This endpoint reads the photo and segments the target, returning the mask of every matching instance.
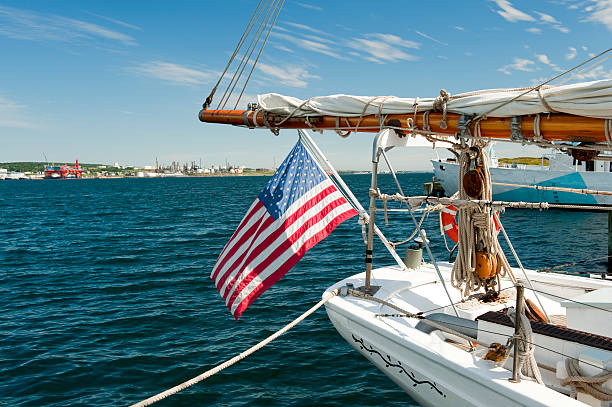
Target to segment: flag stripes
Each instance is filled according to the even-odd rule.
[[[277,281],[301,259],[309,249],[329,235],[336,226],[357,213],[306,150],[299,141],[279,169],[247,211],[233,235],[222,251],[211,273],[211,278],[232,314],[237,320],[244,310],[267,289]]]

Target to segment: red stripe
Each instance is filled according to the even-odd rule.
[[[251,210],[246,213],[235,231],[217,258],[221,258],[226,250],[230,245],[233,239],[237,236],[240,231],[247,223],[251,216],[259,210],[263,205],[259,199],[255,199],[251,205],[253,206]]]
[[[235,289],[228,301],[227,296],[231,291],[232,286],[235,284],[241,273],[236,274],[224,292],[221,294],[226,303],[231,304],[243,289],[258,275],[263,271],[275,260],[288,250],[309,228],[323,220],[327,215],[337,207],[347,203],[343,196],[338,198],[327,205],[318,213],[306,221],[303,225],[284,241],[264,260],[258,265],[246,276],[239,282],[239,286]],[[280,230],[281,234],[285,230]],[[326,230],[327,226],[326,227],[321,230]],[[260,250],[263,251],[265,247]],[[249,264],[250,262],[244,263]]]
[[[216,281],[218,273],[223,267],[228,260],[240,249],[243,244],[253,237],[253,235],[259,226],[262,218],[267,218],[267,212],[263,212],[261,216],[260,220],[252,224],[249,228],[232,247],[225,255],[220,255],[214,267],[212,277],[213,281]],[[260,200],[259,209],[263,206]],[[229,245],[232,240],[230,240]]]
[[[257,224],[256,222],[246,235],[248,236],[248,244],[244,249],[242,243],[238,248],[243,250],[235,261],[228,267],[220,278],[215,282],[217,290],[220,290],[227,278],[232,275],[236,269],[242,269],[245,263],[245,258],[250,252],[253,245],[262,231],[267,229],[275,220],[266,212]],[[231,256],[225,258],[223,262],[224,264]]]
[[[268,236],[250,253],[246,249],[243,253],[228,269],[220,281],[216,283],[217,290],[221,290],[225,281],[232,273],[227,272],[230,270],[236,270],[235,274],[222,293],[220,292],[221,296],[225,299],[233,286],[236,280],[244,268],[244,265],[248,265],[254,259],[271,244],[293,223],[311,208],[325,199],[331,194],[338,190],[333,186],[329,186],[307,201],[292,214]],[[253,241],[258,237],[259,233],[253,237]],[[243,261],[245,255],[249,255],[247,259]],[[238,266],[242,266],[237,270]],[[273,221],[275,219],[269,218]],[[265,230],[264,228],[259,230]]]
[[[264,260],[251,271],[244,279],[240,281],[240,286],[235,290],[230,299],[229,303],[233,302],[233,300],[239,293],[246,284],[247,284],[273,261],[280,256],[308,230],[313,225],[317,223],[335,208],[347,202],[342,196],[321,209],[321,211],[306,221],[303,225],[284,241]],[[277,237],[285,232],[286,228],[281,225],[259,245],[244,263],[244,265],[248,265],[262,252],[271,245],[275,241]],[[245,266],[243,266],[233,277],[221,294],[222,298],[228,302],[227,298],[237,280],[238,280]]]
[[[335,218],[322,230],[305,242],[303,246],[293,255],[276,271],[267,278],[246,297],[241,302],[234,312],[235,319],[238,320],[246,308],[260,296],[264,292],[281,278],[305,255],[307,251],[330,234],[339,224],[352,217],[358,214],[354,209],[350,209]],[[231,311],[229,304],[228,307]]]

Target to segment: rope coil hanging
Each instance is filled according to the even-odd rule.
[[[457,211],[457,222],[459,226],[459,233],[457,257],[452,269],[451,280],[452,286],[460,290],[465,297],[481,288],[486,290],[495,286],[499,286],[499,278],[507,276],[514,282],[516,281],[509,264],[497,239],[498,231],[495,226],[494,219],[494,213],[491,207],[474,206],[460,207]],[[470,149],[465,144],[460,157],[460,178],[458,195],[459,199],[470,199],[463,183],[464,178],[470,169],[472,160],[482,173],[482,190],[478,199],[492,201],[492,187],[488,161],[488,155],[484,149],[482,141],[474,140]],[[478,252],[486,253],[499,270],[493,276],[484,278],[478,275],[477,270]]]

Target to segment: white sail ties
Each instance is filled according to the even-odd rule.
[[[534,141],[539,142],[543,141],[543,138],[541,134],[540,127],[540,122],[541,118],[540,114],[536,114],[534,120],[533,129],[534,137]]]
[[[433,107],[437,110],[441,110],[443,115],[442,119],[439,124],[441,129],[447,129],[447,103],[451,98],[451,94],[444,89],[440,90],[440,96],[436,97],[433,103]]]

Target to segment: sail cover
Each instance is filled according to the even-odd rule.
[[[439,110],[443,98],[401,98],[393,96],[357,96],[341,94],[315,97],[305,100],[273,93],[258,96],[259,107],[271,113],[298,116],[321,115],[344,116],[354,116],[376,114],[400,114],[413,113],[416,105],[418,113],[434,109],[434,103]],[[499,117],[508,117],[550,112],[556,112],[603,119],[612,119],[612,80],[602,80],[551,87],[543,87],[539,90],[533,90],[508,104],[494,111],[490,116]],[[449,96],[446,102],[447,112],[471,115],[483,114],[525,92],[528,88],[521,89],[490,89]]]

